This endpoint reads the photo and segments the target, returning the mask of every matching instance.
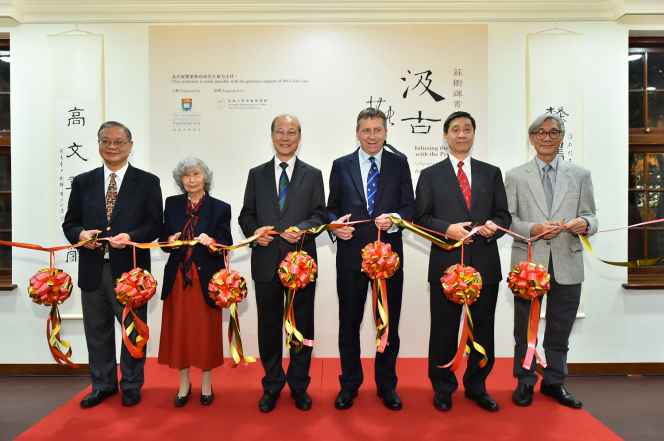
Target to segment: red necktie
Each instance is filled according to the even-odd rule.
[[[470,210],[471,200],[471,190],[469,182],[465,173],[462,168],[464,164],[463,161],[459,161],[458,166],[459,170],[458,171],[457,177],[463,194],[469,210]]]

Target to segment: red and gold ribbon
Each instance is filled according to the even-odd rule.
[[[228,331],[228,339],[232,357],[235,362],[229,367],[234,368],[240,363],[246,364],[251,362],[255,362],[256,358],[252,356],[244,356],[238,311],[238,305],[247,295],[246,282],[244,278],[240,276],[238,272],[230,270],[228,260],[226,262],[226,268],[214,274],[208,285],[208,293],[218,306],[222,308],[229,308],[230,316]],[[233,343],[233,337],[235,337],[237,348]]]
[[[298,290],[304,288],[311,282],[315,281],[317,270],[317,265],[312,257],[308,255],[304,250],[297,252],[290,252],[280,264],[278,271],[279,276],[282,283],[288,290],[284,311],[285,320],[284,324],[287,334],[286,347],[291,348],[291,342],[295,346],[295,353],[299,352],[305,345],[313,348],[315,341],[310,339],[305,339],[303,335],[297,330],[293,306],[295,294]]]
[[[70,343],[60,338],[60,330],[61,328],[59,310],[57,305],[65,302],[69,297],[73,286],[69,275],[61,270],[56,269],[52,268],[45,268],[36,273],[30,280],[28,291],[33,302],[40,305],[50,306],[51,308],[47,321],[46,334],[52,356],[58,364],[62,365],[66,364],[74,368],[80,367],[71,361],[72,350]],[[63,352],[62,348],[66,348],[66,352]]]
[[[136,358],[142,358],[145,356],[143,349],[149,339],[149,326],[139,318],[135,313],[135,309],[146,303],[153,297],[156,292],[157,282],[149,271],[137,267],[130,271],[123,273],[121,277],[117,279],[115,288],[116,298],[125,306],[122,318],[122,328],[123,340],[131,355]],[[125,320],[130,312],[133,316],[133,321],[129,327],[125,329]],[[128,337],[135,328],[137,332],[136,343],[135,346]]]
[[[400,259],[397,253],[391,251],[391,244],[380,242],[380,229],[378,239],[376,242],[367,245],[361,252],[363,261],[361,271],[366,273],[368,277],[373,280],[372,299],[372,308],[377,332],[376,337],[377,352],[383,353],[388,343],[389,331],[389,315],[387,291],[385,279],[392,277],[399,268],[400,264]]]
[[[452,361],[438,368],[446,368],[450,367],[450,371],[454,371],[458,368],[465,353],[469,354],[471,350],[467,342],[469,339],[476,350],[484,356],[478,365],[482,368],[487,364],[488,358],[484,349],[481,345],[474,340],[474,330],[472,318],[469,307],[469,305],[477,301],[483,285],[481,276],[477,270],[472,267],[460,264],[456,264],[448,268],[441,280],[443,291],[448,300],[458,304],[463,305],[462,312],[462,334],[457,351]]]

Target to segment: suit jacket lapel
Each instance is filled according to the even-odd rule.
[[[211,214],[212,210],[212,202],[207,200],[210,196],[207,193],[206,199],[203,204],[200,210],[195,230],[196,237],[197,237],[204,232],[208,225],[208,219]]]
[[[383,147],[382,160],[380,171],[378,178],[378,188],[377,188],[375,201],[379,201],[384,189],[389,181],[391,172],[394,168],[394,159],[389,152],[387,152]]]
[[[526,168],[528,175],[526,179],[532,194],[536,202],[542,211],[548,218],[549,214],[548,208],[546,203],[546,199],[542,185],[540,174],[537,164],[535,159],[533,159]]]
[[[290,203],[290,201],[294,199],[296,191],[301,183],[306,173],[304,165],[303,166],[297,157],[293,167],[293,172],[288,187],[288,189],[283,209],[281,212],[283,214],[287,209]]]
[[[276,185],[275,174],[275,165],[274,158],[264,165],[264,169],[262,173],[262,181],[268,186],[270,197],[269,197],[272,202],[277,213],[281,212],[280,211],[279,206],[279,197]]]
[[[568,167],[566,163],[559,158],[556,173],[556,182],[554,190],[554,198],[552,203],[551,216],[555,213],[560,206],[563,200],[566,193],[567,193],[567,189],[571,181],[571,178],[568,173]]]
[[[357,152],[359,149],[351,156],[348,163],[349,173],[361,197],[365,202],[365,208],[366,206],[366,199],[364,191],[364,183],[362,179],[361,172],[361,166],[359,162],[359,158]]]
[[[483,165],[479,162],[470,157],[471,165],[471,206],[470,211],[472,212],[477,202],[481,188],[484,183],[485,174],[481,172]]]
[[[95,170],[91,184],[92,188],[93,200],[93,204],[99,212],[103,219],[106,219],[106,210],[105,195],[107,190],[104,186],[104,177],[103,166]]]
[[[112,223],[127,201],[131,198],[131,194],[137,182],[137,174],[136,169],[129,164],[126,172],[120,187],[110,220],[109,221],[109,225]]]
[[[452,191],[455,195],[466,211],[469,211],[459,183],[458,179],[454,170],[453,169],[452,164],[449,158],[447,158],[440,163],[443,169],[442,173],[444,178],[447,182]],[[472,195],[471,196],[471,204],[472,202]]]

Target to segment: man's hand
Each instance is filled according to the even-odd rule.
[[[267,246],[273,239],[271,235],[264,235],[257,239],[256,242],[261,246]],[[272,229],[274,227],[270,226],[265,226],[258,229],[254,232],[254,236],[255,235],[261,234]]]
[[[301,238],[303,233],[301,232],[285,232],[279,235],[287,241],[292,244],[297,243]]]
[[[482,228],[478,233],[484,237],[489,238],[495,235],[497,229],[495,226],[496,224],[490,220],[487,220],[485,227]]]
[[[169,237],[168,244],[169,242],[169,244],[174,242],[177,241],[181,234],[181,232],[179,232]],[[173,247],[170,248],[174,249],[179,249],[180,247],[181,246],[177,246]]]
[[[79,235],[79,243],[90,239],[102,232],[99,230],[83,230]],[[84,244],[84,248],[93,249],[101,247],[100,243],[96,241],[91,241]]]
[[[469,222],[460,222],[462,223],[451,224],[448,228],[447,232],[445,234],[450,237],[458,241],[465,237],[470,231],[463,228],[472,224]],[[470,237],[464,241],[464,244],[469,244],[473,242],[472,237]]]
[[[213,243],[214,243],[214,240],[204,233],[195,238],[199,243],[207,247]]]
[[[119,242],[120,240],[125,241],[130,241],[130,236],[126,233],[121,233],[114,237],[109,239],[109,242],[112,247],[118,249],[122,249],[126,247],[126,243]]]
[[[352,238],[352,234],[355,228],[351,226],[342,227],[333,229],[332,228],[331,232],[340,239],[344,240],[348,240]],[[343,216],[335,221],[330,224],[341,224],[346,223],[351,216],[351,214],[346,214],[348,215]]]
[[[530,232],[531,237],[534,237],[545,232],[554,228],[554,230],[540,237],[543,239],[552,239],[559,235],[562,230],[562,226],[558,226],[557,222],[549,221],[538,223],[533,225]]]
[[[375,223],[378,229],[383,231],[387,231],[392,225],[393,223],[391,219],[388,217],[391,215],[386,213],[381,215],[375,219]]]
[[[589,224],[586,219],[582,218],[575,218],[566,224],[562,226],[563,229],[568,230],[577,235],[585,232]]]

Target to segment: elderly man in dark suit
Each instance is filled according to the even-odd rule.
[[[458,342],[458,332],[462,306],[447,299],[442,291],[440,280],[448,267],[460,263],[474,267],[482,275],[483,285],[479,298],[469,307],[473,318],[475,341],[484,347],[488,360],[484,367],[479,366],[483,354],[471,349],[463,380],[466,397],[473,400],[483,409],[497,411],[500,407],[487,392],[485,382],[494,364],[494,318],[498,292],[498,285],[502,277],[496,239],[505,234],[494,226],[508,228],[511,222],[507,204],[507,199],[500,169],[470,157],[476,126],[475,120],[466,112],[454,112],[444,122],[444,137],[449,146],[449,158],[422,170],[416,189],[417,210],[416,223],[427,228],[446,234],[456,241],[462,239],[475,224],[485,225],[477,234],[465,242],[464,259],[461,263],[461,248],[446,250],[432,243],[429,264],[431,324],[429,350],[429,377],[435,392],[433,403],[438,410],[449,410],[452,405],[451,394],[459,387],[455,375],[447,368],[438,367],[451,361],[455,355],[458,343],[465,346],[466,342]]]
[[[280,115],[272,121],[271,136],[276,154],[273,159],[250,170],[245,191],[244,202],[238,220],[243,233],[248,237],[273,229],[283,232],[293,226],[300,230],[305,230],[325,223],[326,215],[324,187],[321,171],[303,162],[295,155],[301,138],[301,126],[296,117],[289,115]],[[265,394],[259,401],[259,411],[268,412],[273,410],[284,386],[288,383],[297,408],[308,411],[313,403],[306,389],[310,382],[309,372],[312,347],[305,345],[298,353],[291,347],[288,373],[283,372],[282,360],[284,301],[287,290],[282,284],[277,271],[280,263],[289,252],[296,251],[298,241],[303,240],[302,250],[317,260],[315,235],[294,232],[288,232],[277,236],[267,235],[258,239],[253,247],[251,259],[252,277],[255,283],[258,318],[259,353],[265,372],[262,382]],[[298,291],[293,304],[298,329],[306,339],[314,340],[314,298],[316,282]]]
[[[415,213],[415,204],[410,170],[406,158],[386,151],[383,147],[387,136],[386,117],[382,111],[368,107],[357,116],[356,135],[361,145],[357,150],[334,161],[330,177],[330,192],[328,202],[328,222],[336,223],[374,219],[372,222],[334,229],[331,236],[337,243],[337,289],[339,300],[339,344],[342,372],[339,378],[341,389],[335,401],[335,408],[342,410],[350,408],[364,379],[360,357],[360,330],[368,288],[372,281],[361,270],[362,259],[361,250],[367,245],[376,241],[380,229],[382,242],[391,244],[392,250],[398,254],[401,260],[401,266],[391,278],[385,279],[388,294],[389,330],[387,345],[384,352],[376,352],[375,369],[375,379],[378,395],[388,409],[397,410],[402,409],[402,403],[395,389],[398,381],[395,370],[400,343],[398,331],[402,297],[404,256],[401,229],[389,219],[390,215],[411,221]]]
[[[103,166],[75,177],[72,183],[67,212],[62,226],[65,235],[72,244],[98,236],[111,238],[108,242],[89,241],[80,250],[78,285],[82,291],[82,304],[84,327],[89,355],[89,363],[93,390],[79,403],[84,407],[93,407],[118,391],[117,366],[115,351],[114,320],[120,321],[124,306],[116,299],[114,291],[115,280],[135,266],[132,247],[119,241],[150,242],[158,238],[163,222],[162,198],[159,180],[156,176],[133,167],[127,160],[133,146],[131,134],[128,128],[118,122],[110,121],[101,125],[98,133],[99,151],[104,161]],[[135,359],[123,344],[121,351],[120,365],[122,376],[119,384],[122,391],[122,404],[126,406],[137,404],[141,399],[140,390],[143,384],[145,358]],[[149,270],[151,265],[150,251],[136,249],[136,266]],[[137,309],[137,316],[145,322],[147,318],[147,304]],[[130,337],[133,343],[137,335],[135,330]],[[128,316],[125,325],[130,326],[131,320]]]
[[[577,165],[563,161],[558,156],[558,149],[563,141],[565,133],[564,121],[556,115],[544,114],[534,120],[529,129],[530,140],[538,154],[532,161],[508,171],[505,182],[512,222],[511,230],[524,237],[532,237],[553,229],[531,245],[533,263],[546,265],[550,276],[550,289],[547,295],[546,326],[543,345],[547,363],[540,389],[543,394],[553,397],[563,405],[574,408],[582,408],[581,401],[565,389],[564,385],[567,374],[567,356],[569,339],[580,301],[581,284],[584,279],[583,248],[578,235],[582,233],[595,233],[598,228],[592,182],[590,171]],[[514,336],[515,340],[514,377],[518,379],[518,385],[513,395],[513,402],[520,406],[530,406],[538,377],[534,370],[537,364],[531,359],[531,370],[523,369],[523,361],[527,351],[528,320],[531,302],[515,296]],[[527,259],[527,243],[515,237],[512,247],[512,267]],[[564,219],[568,221],[563,225],[557,226]]]

